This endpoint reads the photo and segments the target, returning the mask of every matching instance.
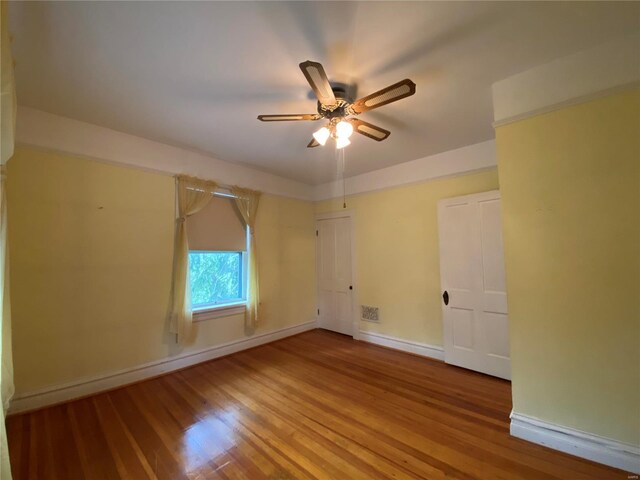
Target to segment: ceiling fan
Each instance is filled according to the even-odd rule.
[[[354,131],[377,141],[383,141],[389,136],[391,132],[380,127],[353,117],[362,113],[413,95],[416,90],[416,84],[409,79],[405,79],[369,95],[354,101],[352,97],[355,89],[351,86],[337,83],[331,84],[328,79],[323,67],[319,62],[305,61],[299,65],[317,98],[317,113],[309,114],[290,114],[258,115],[258,120],[269,122],[274,121],[294,121],[327,119],[328,123],[313,134],[313,138],[307,147],[311,148],[326,144],[329,137],[335,138],[337,149],[343,148],[350,144],[349,138]]]

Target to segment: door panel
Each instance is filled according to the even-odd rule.
[[[445,362],[504,378],[510,379],[510,366],[506,285],[505,279],[499,192],[495,191],[443,200],[438,203],[438,218],[440,245],[440,265],[442,290],[449,293],[449,304],[443,307]]]
[[[331,223],[323,223],[318,226],[319,233],[318,236],[318,249],[320,253],[320,257],[330,259],[335,256],[335,244],[334,240],[335,230],[335,225]],[[334,272],[334,262],[318,262],[319,280],[322,288],[330,287],[335,275]]]
[[[481,236],[482,258],[484,287],[484,291],[506,292],[505,273],[503,256],[502,231],[499,199],[479,202],[481,226]]]
[[[336,309],[335,313],[336,323],[334,330],[343,333],[351,335],[352,333],[352,306],[351,295],[346,291],[344,292],[336,292],[335,298],[336,300]]]
[[[444,257],[451,259],[447,271],[443,272],[446,277],[447,285],[452,289],[463,291],[471,291],[474,287],[473,283],[474,277],[473,273],[475,252],[472,237],[473,233],[472,228],[473,224],[471,220],[473,212],[467,204],[453,205],[447,210],[450,220],[442,225],[445,237],[451,240],[442,246],[446,251]],[[456,228],[462,228],[465,230],[460,231]]]
[[[508,320],[507,315],[499,313],[484,312],[484,322],[486,325],[487,354],[505,358],[509,358]]]
[[[457,349],[460,348],[468,350],[474,350],[474,331],[473,310],[456,308],[451,308],[450,313],[450,317],[452,325],[452,340],[453,347]]]
[[[317,228],[318,235],[317,244],[317,254],[319,317],[319,327],[353,336],[353,327],[352,284],[351,240],[351,217],[341,217],[317,221]]]
[[[485,292],[481,299],[482,303],[482,311],[490,312],[503,313],[507,314],[507,302],[506,295],[502,293],[498,292]]]

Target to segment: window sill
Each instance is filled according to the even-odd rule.
[[[246,302],[214,306],[199,310],[193,310],[193,321],[195,322],[241,314],[245,312],[246,306]]]

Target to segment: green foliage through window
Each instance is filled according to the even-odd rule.
[[[192,307],[234,302],[242,300],[243,296],[242,279],[242,252],[225,252],[191,251],[189,255],[189,277],[191,292]]]

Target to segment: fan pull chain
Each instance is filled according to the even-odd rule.
[[[346,148],[345,148],[335,150],[336,154],[336,162],[337,174],[338,178],[342,181],[343,199],[343,208],[347,209],[346,208],[346,184],[344,175],[345,169],[345,153]]]
[[[346,209],[346,182],[344,174],[345,170],[345,157],[346,153],[345,152],[346,148],[342,148],[341,150],[342,154],[342,160],[341,164],[342,170],[342,175],[343,197],[343,208]]]

